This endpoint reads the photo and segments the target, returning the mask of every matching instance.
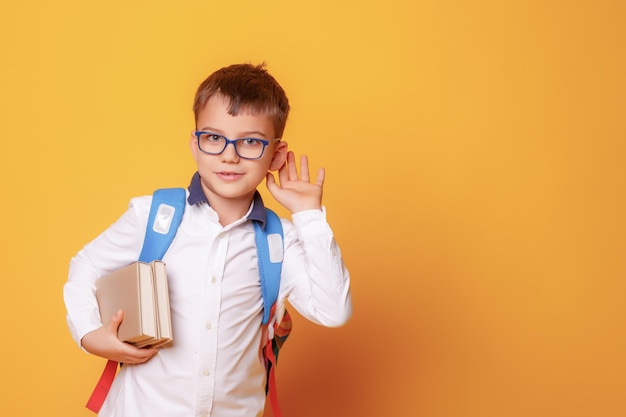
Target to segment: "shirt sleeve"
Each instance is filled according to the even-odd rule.
[[[74,340],[80,345],[84,335],[98,328],[110,318],[100,318],[95,292],[97,279],[137,260],[141,249],[150,205],[151,197],[139,197],[131,200],[128,210],[114,223],[95,239],[83,247],[70,261],[68,280],[64,286],[63,292],[68,326]]]
[[[321,210],[311,210],[295,213],[292,217],[293,224],[283,219],[285,252],[282,269],[279,303],[284,304],[284,298],[303,316],[318,324],[330,327],[336,327],[345,324],[352,314],[352,308],[349,273],[343,261],[341,252],[326,218],[325,208]]]

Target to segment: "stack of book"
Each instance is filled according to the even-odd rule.
[[[105,324],[120,308],[124,313],[124,318],[118,330],[118,339],[139,347],[159,347],[172,342],[172,332],[166,266],[162,261],[154,261],[150,263],[136,262],[100,278],[96,282],[96,295],[102,320]]]

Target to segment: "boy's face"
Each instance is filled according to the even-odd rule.
[[[255,115],[242,111],[237,116],[233,116],[228,113],[228,102],[219,94],[211,97],[198,114],[196,124],[197,130],[211,132],[225,137],[232,140],[243,138],[254,138],[266,140],[270,142],[266,147],[261,158],[254,160],[244,159],[238,156],[233,145],[229,143],[220,155],[206,154],[199,149],[196,136],[192,134],[190,144],[193,157],[196,162],[205,194],[212,204],[216,204],[220,200],[225,203],[240,201],[248,206],[257,187],[263,180],[269,170],[275,170],[281,167],[286,159],[287,143],[271,141],[275,138],[273,123],[271,117],[264,115]]]

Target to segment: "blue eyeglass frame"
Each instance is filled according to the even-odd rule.
[[[229,139],[223,135],[217,134],[213,132],[207,131],[194,131],[194,135],[196,136],[198,145],[198,149],[202,152],[206,154],[213,155],[219,155],[223,153],[226,149],[229,144],[232,144],[238,157],[249,160],[255,160],[260,159],[263,155],[266,147],[269,145],[270,141],[267,140],[257,138],[249,137],[235,139],[233,140]],[[261,142],[263,144],[263,148],[259,157],[255,158],[251,158],[240,155],[237,149],[236,144],[238,142],[236,141],[250,139]],[[220,137],[224,139],[225,143],[224,147],[220,153],[214,153],[208,152],[202,149],[200,145],[200,136],[203,134],[207,134]],[[275,138],[271,140],[272,141],[278,141],[282,138]]]

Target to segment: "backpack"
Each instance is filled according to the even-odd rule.
[[[279,351],[291,331],[291,319],[286,309],[279,322],[275,315],[276,303],[279,292],[283,250],[283,232],[279,217],[271,210],[266,208],[266,219],[265,230],[257,221],[253,222],[258,258],[258,265],[263,303],[263,316],[262,320],[263,332],[261,351],[267,375],[265,391],[270,400],[274,416],[281,417],[276,388],[275,369]],[[143,246],[138,260],[147,263],[157,260],[161,260],[167,251],[181,222],[186,205],[186,191],[182,188],[164,188],[154,191]],[[86,406],[91,411],[98,412],[102,405],[110,388],[116,373],[118,362],[109,360]]]

